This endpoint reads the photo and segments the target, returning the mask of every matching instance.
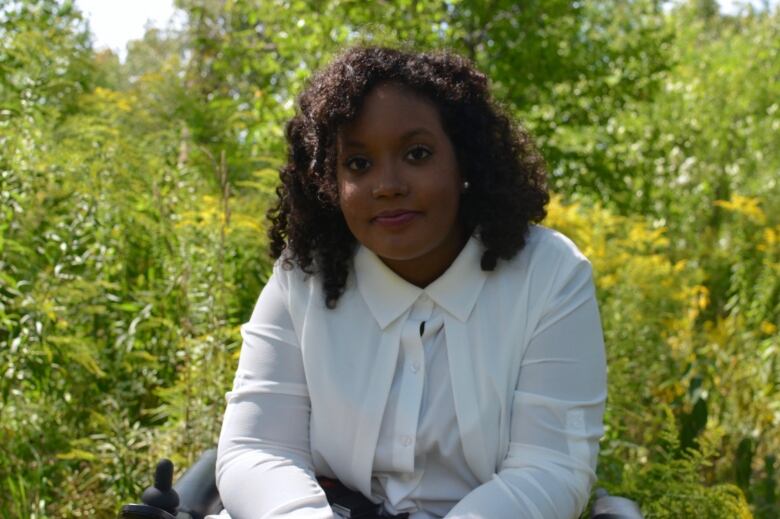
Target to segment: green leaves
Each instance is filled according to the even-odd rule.
[[[780,365],[777,360],[780,296],[780,190],[779,11],[736,17],[718,15],[713,2],[690,2],[664,11],[658,1],[445,1],[176,0],[186,21],[181,30],[152,30],[129,46],[126,61],[91,50],[86,22],[69,1],[9,0],[0,3],[0,437],[0,517],[112,516],[118,502],[136,499],[157,457],[173,457],[180,466],[214,444],[240,346],[238,325],[246,320],[270,271],[263,219],[285,159],[284,125],[307,78],[344,46],[361,43],[455,50],[472,58],[490,79],[496,97],[532,132],[548,161],[555,198],[548,223],[572,236],[595,266],[610,363],[610,396],[600,470],[605,486],[640,500],[647,517],[749,517],[750,512],[734,480],[750,499],[757,518],[777,516],[775,453],[780,449]]]

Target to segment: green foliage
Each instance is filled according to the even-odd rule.
[[[83,19],[70,2],[60,4],[54,0],[16,1],[4,0],[0,4],[0,95],[0,102],[6,117],[12,114],[18,116],[48,108],[67,112],[69,108],[73,108],[73,98],[88,88],[91,77],[91,53],[89,36],[86,30]]]
[[[245,322],[270,271],[263,220],[284,156],[283,125],[306,78],[344,46],[361,42],[452,49],[472,57],[491,79],[497,98],[532,131],[549,163],[555,197],[547,223],[571,236],[594,263],[609,360],[609,400],[599,468],[600,486],[640,501],[646,517],[779,517],[776,453],[780,451],[780,220],[774,208],[780,206],[779,10],[720,16],[714,2],[691,1],[664,11],[656,0],[579,2],[431,1],[176,0],[187,21],[180,32],[152,30],[129,46],[125,63],[109,52],[93,53],[85,21],[70,2],[50,0],[0,0],[0,439],[0,517],[113,517],[120,503],[136,499],[160,456],[172,457],[181,468],[214,443],[240,347],[238,325]]]
[[[746,513],[737,486],[717,486],[722,482],[734,482],[750,496],[755,492],[754,503],[767,503],[765,518],[776,512],[774,501],[760,496],[774,495],[775,476],[763,477],[765,489],[755,468],[762,456],[770,456],[778,443],[776,405],[778,394],[777,364],[764,362],[777,343],[777,329],[766,322],[754,333],[737,322],[733,311],[730,318],[711,317],[710,291],[702,284],[707,275],[693,260],[672,260],[668,254],[671,243],[665,228],[654,228],[641,218],[620,216],[598,206],[564,205],[554,198],[547,223],[573,238],[593,262],[607,347],[609,371],[609,395],[606,426],[599,467],[602,484],[621,495],[630,496],[642,503],[649,517],[686,517],[694,505],[702,517],[739,517]],[[723,243],[737,263],[742,261],[731,243]],[[739,331],[739,341],[725,334]],[[765,243],[752,244],[760,250],[769,246]],[[721,206],[742,207],[739,203],[725,203]],[[764,471],[771,472],[770,465],[764,464]]]
[[[702,474],[706,472],[718,450],[716,437],[704,436],[698,449],[684,450],[681,455],[677,429],[671,410],[661,407],[661,411],[665,413],[666,421],[656,444],[650,448],[647,461],[626,466],[622,474],[622,480],[617,484],[610,485],[613,493],[630,496],[643,504],[643,514],[649,518],[705,517],[710,518],[739,519],[752,517],[748,504],[739,488],[731,484],[718,484],[706,487]]]

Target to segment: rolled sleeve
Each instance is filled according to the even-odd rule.
[[[599,440],[603,433],[603,416],[606,397],[606,367],[603,337],[589,262],[580,257],[564,274],[549,297],[523,358],[513,402],[509,450],[500,468],[491,481],[485,483],[464,497],[446,517],[463,519],[490,518],[572,519],[578,517],[587,503],[591,486],[594,482]]]
[[[241,327],[243,343],[233,389],[226,395],[227,405],[219,441],[217,464],[217,484],[223,504],[232,519],[281,518],[301,517],[331,519],[333,515],[322,490],[316,480],[312,466],[309,442],[309,426],[310,404],[300,350],[287,307],[281,273],[275,272],[262,292],[249,322]]]

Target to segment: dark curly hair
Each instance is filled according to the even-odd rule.
[[[513,123],[491,98],[487,78],[466,59],[451,53],[419,53],[379,47],[356,47],[347,50],[311,79],[299,97],[297,114],[287,123],[288,161],[280,172],[281,183],[276,191],[278,198],[276,205],[269,210],[271,255],[275,260],[283,256],[283,267],[292,268],[294,262],[306,273],[321,274],[327,307],[333,308],[343,292],[356,243],[339,208],[336,178],[336,135],[340,126],[356,118],[367,95],[379,84],[390,83],[401,85],[428,100],[438,109],[444,130],[451,141],[462,176],[470,185],[460,201],[460,218],[466,230],[477,234],[485,249],[480,263],[483,270],[494,270],[499,259],[510,259],[523,248],[530,224],[544,219],[548,200],[545,164],[528,133]]]

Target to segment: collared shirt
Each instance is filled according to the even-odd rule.
[[[601,434],[606,385],[603,344],[589,263],[565,237],[547,229],[534,227],[522,252],[489,273],[479,269],[482,246],[472,237],[446,273],[423,290],[402,280],[365,248],[358,249],[345,290],[336,309],[326,309],[320,278],[276,267],[249,321],[241,328],[244,341],[234,386],[230,393],[219,446],[218,481],[221,497],[232,517],[333,517],[313,474],[333,477],[383,503],[391,511],[410,511],[413,517],[575,518],[587,502]]]
[[[387,511],[393,514],[408,512],[412,519],[424,519],[444,516],[453,507],[453,497],[465,495],[480,483],[469,468],[464,456],[455,413],[445,341],[442,310],[423,292],[413,304],[403,329],[398,362],[383,418],[373,464],[372,494],[381,498]]]

